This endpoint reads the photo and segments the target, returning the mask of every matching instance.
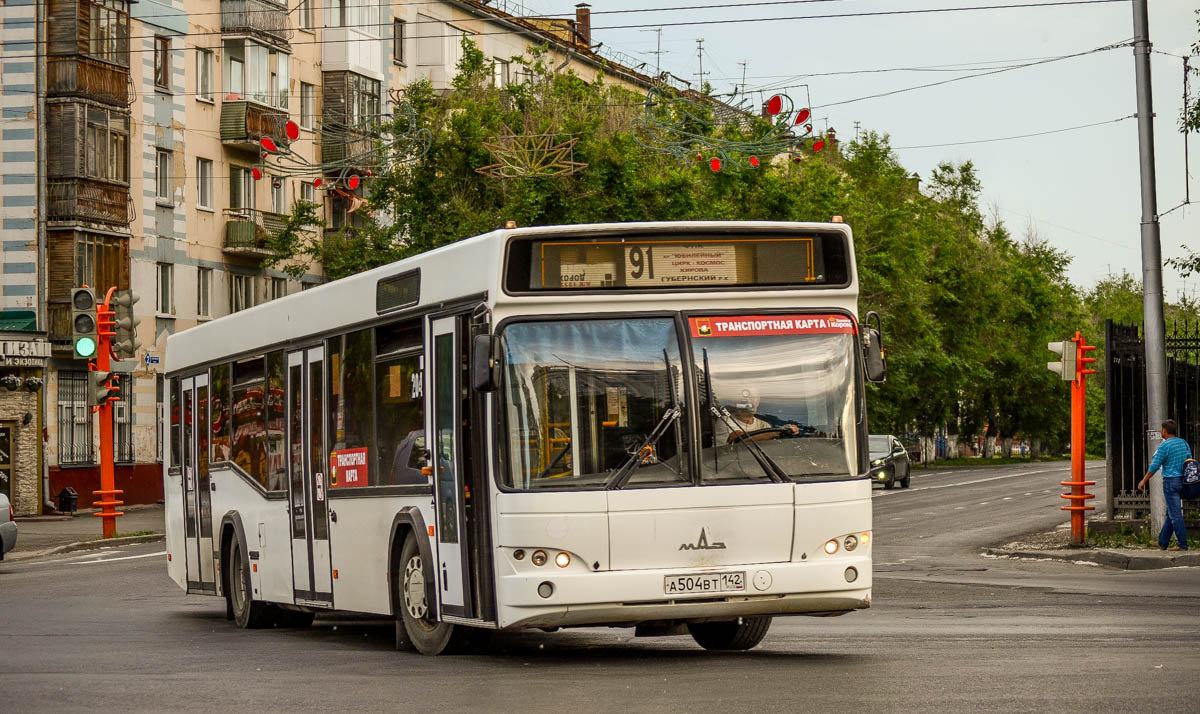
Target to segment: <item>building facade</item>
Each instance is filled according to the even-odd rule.
[[[255,176],[265,135],[313,163],[355,154],[366,142],[355,130],[388,112],[389,92],[428,78],[436,90],[449,91],[466,35],[491,60],[498,84],[525,81],[518,62],[534,46],[546,46],[546,61],[591,81],[602,71],[607,79],[644,92],[654,80],[631,69],[626,56],[594,52],[586,3],[570,19],[530,18],[516,2],[461,0],[390,4],[359,0],[0,0],[0,217],[4,258],[0,281],[0,490],[9,495],[19,516],[51,511],[60,489],[74,487],[84,508],[99,485],[99,428],[86,396],[87,362],[71,359],[69,294],[78,285],[94,286],[101,301],[108,288],[131,289],[141,297],[135,308],[141,345],[134,359],[113,363],[121,390],[114,405],[115,475],[126,503],[150,503],[161,497],[161,437],[171,418],[163,403],[160,372],[168,334],[320,283],[319,271],[294,280],[281,271],[261,268],[265,238],[300,199],[318,202],[334,230],[353,220],[354,195],[318,189],[314,177]],[[284,131],[288,120],[300,126],[295,140]],[[322,127],[342,129],[324,137]]]

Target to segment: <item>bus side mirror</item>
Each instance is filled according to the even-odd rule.
[[[883,383],[886,379],[886,352],[883,348],[881,339],[882,329],[881,319],[877,312],[872,311],[867,313],[864,323],[863,338],[863,349],[867,380],[874,383]],[[869,322],[874,316],[877,327],[870,327]]]
[[[495,340],[493,336],[485,334],[473,337],[471,361],[472,386],[474,390],[481,392],[491,392],[496,390],[497,383],[494,354],[494,348]]]

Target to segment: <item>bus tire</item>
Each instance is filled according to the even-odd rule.
[[[435,655],[446,653],[457,643],[456,627],[450,623],[438,622],[427,599],[426,580],[430,567],[421,555],[415,536],[410,534],[404,541],[398,566],[398,575],[394,580],[397,589],[395,595],[400,615],[397,621],[396,643],[398,648],[411,648],[422,654]]]
[[[254,629],[263,627],[271,622],[269,606],[265,603],[254,600],[250,574],[250,568],[239,542],[235,537],[230,543],[229,570],[230,587],[227,592],[229,606],[233,610],[234,620],[239,627],[245,629]]]
[[[687,628],[694,640],[702,647],[708,650],[727,651],[738,651],[751,649],[760,643],[768,631],[772,621],[771,616],[757,616],[755,617],[744,617],[729,621],[687,623]]]

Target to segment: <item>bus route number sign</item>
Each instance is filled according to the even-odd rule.
[[[676,245],[630,244],[625,247],[626,286],[635,286],[686,284],[727,284],[732,285],[737,283],[737,266],[735,248],[732,244],[698,245]]]

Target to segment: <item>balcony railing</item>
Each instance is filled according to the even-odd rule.
[[[221,114],[221,137],[223,142],[240,146],[257,151],[262,136],[270,136],[277,144],[285,146],[289,143],[286,133],[287,112],[242,99],[222,101]]]
[[[224,252],[234,254],[264,257],[273,254],[266,246],[267,238],[284,227],[285,217],[280,214],[245,208],[230,208],[223,211],[226,220]]]
[[[102,223],[115,226],[127,226],[133,221],[133,208],[128,186],[84,178],[48,180],[48,221],[80,221]]]
[[[83,56],[49,56],[47,60],[47,92],[49,97],[80,97],[94,100],[117,107],[125,107],[131,103],[130,76],[127,68]]]
[[[256,34],[286,44],[292,37],[293,31],[288,24],[289,15],[287,7],[267,0],[221,0],[222,32],[229,34]]]
[[[320,141],[321,154],[324,161],[343,161],[357,157],[361,158],[353,163],[362,164],[355,168],[365,168],[374,158],[371,153],[377,138],[362,128],[351,128],[339,123],[335,122],[328,125],[330,129]]]

